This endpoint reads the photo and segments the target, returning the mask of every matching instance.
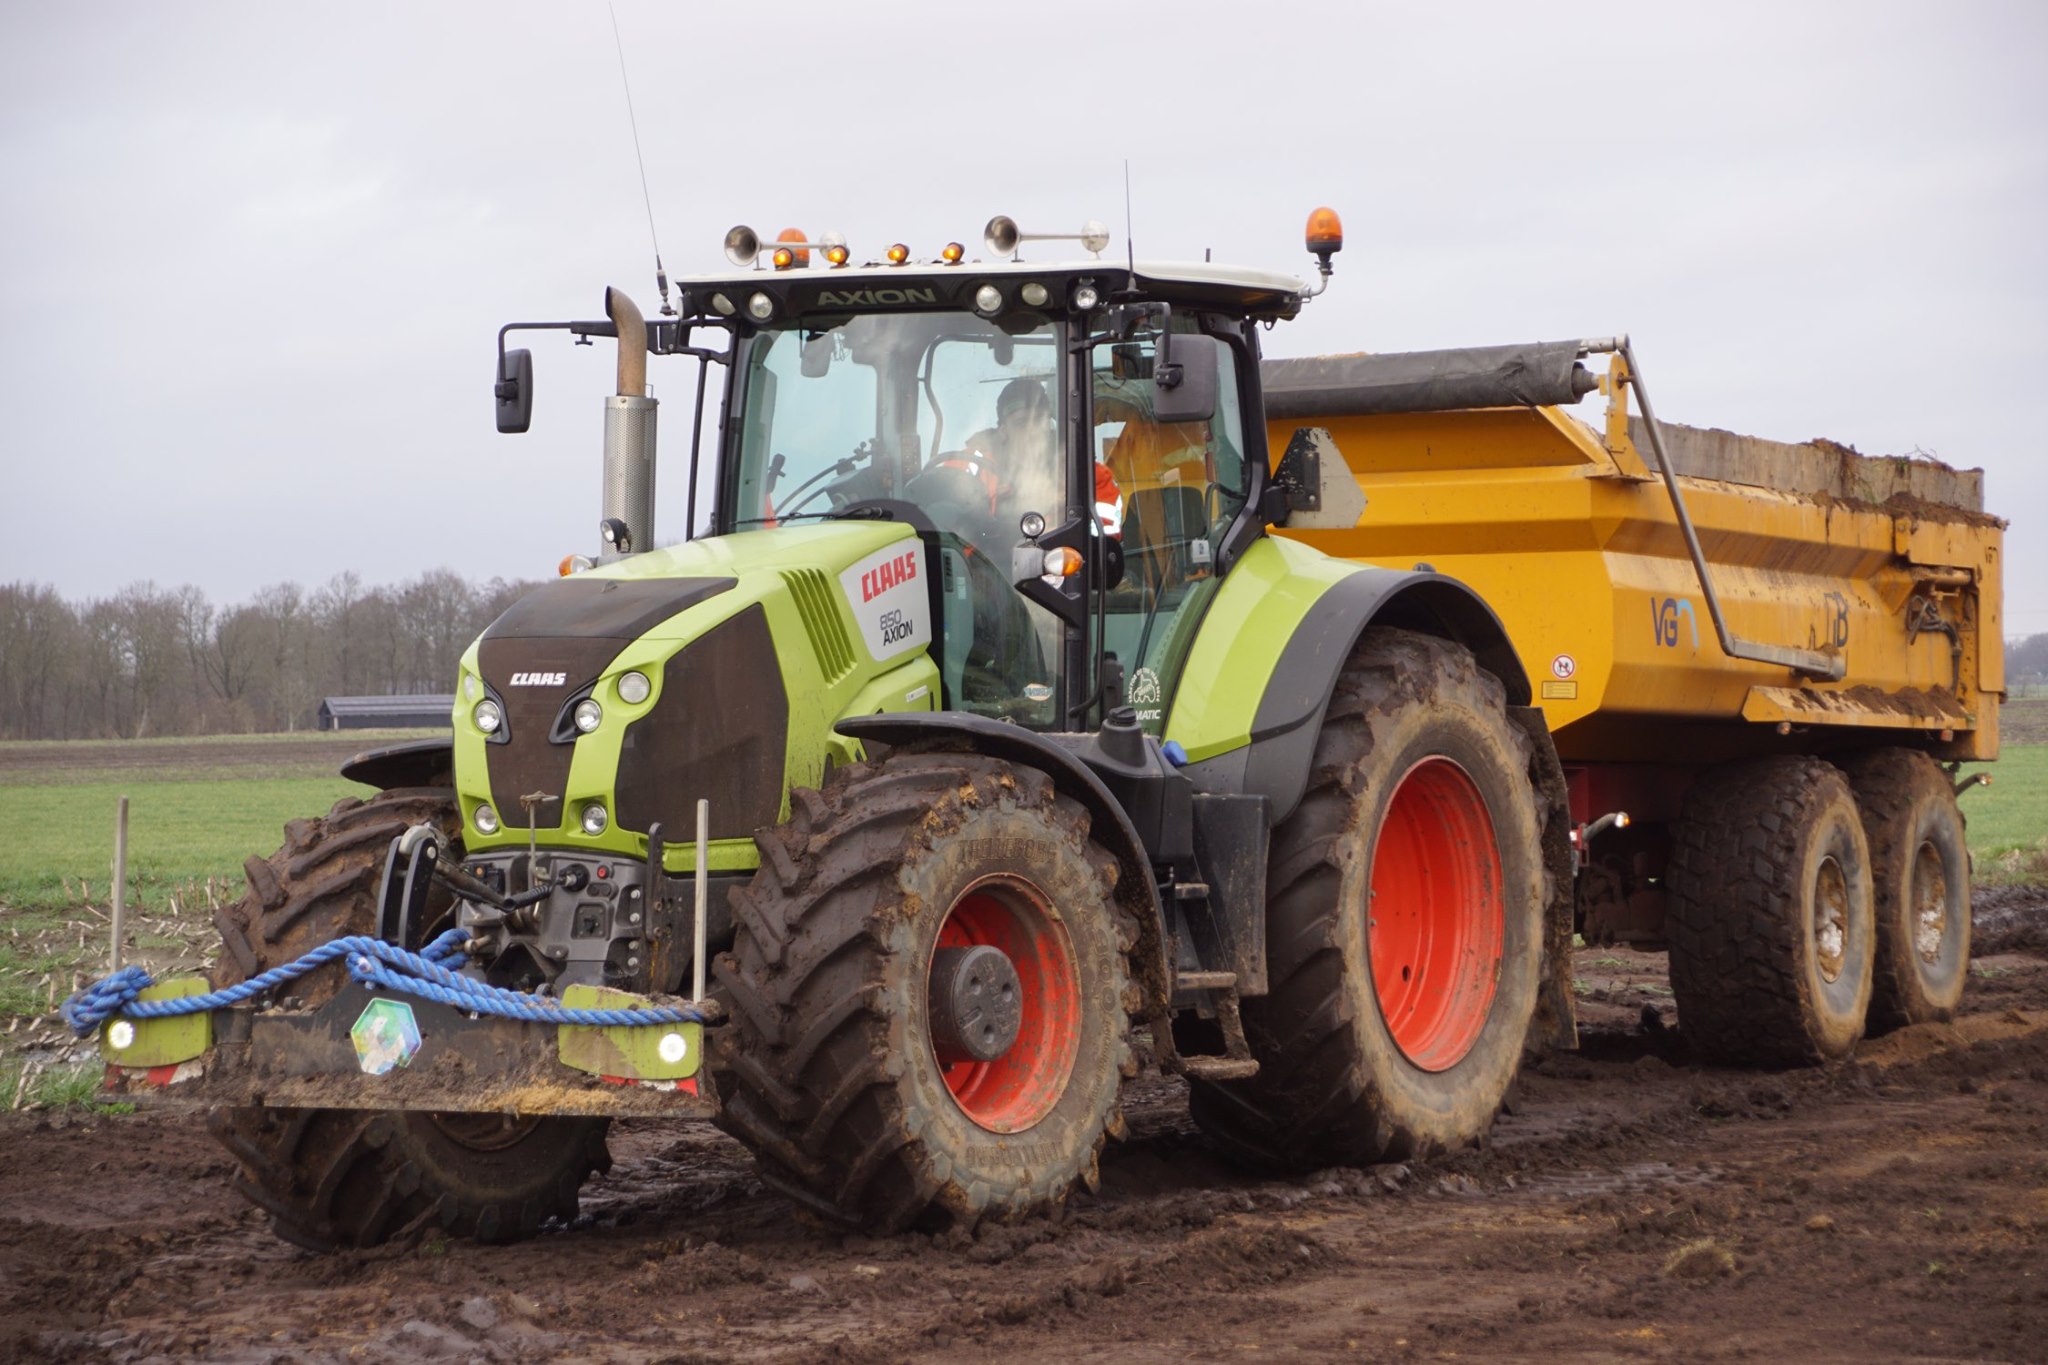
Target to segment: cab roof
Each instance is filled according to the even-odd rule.
[[[1093,284],[1104,301],[1111,301],[1134,282],[1139,295],[1267,318],[1287,318],[1299,311],[1305,286],[1299,278],[1275,272],[1215,263],[1140,260],[1133,265],[1109,259],[939,262],[881,263],[827,267],[814,249],[811,265],[783,270],[756,267],[678,279],[688,301],[686,312],[730,313],[716,302],[723,295],[732,312],[742,313],[754,293],[766,293],[774,304],[771,319],[815,312],[867,311],[895,307],[972,307],[979,288],[991,284],[1004,293],[1006,306],[1017,306],[1018,292],[1031,280],[1047,285],[1049,300],[1040,308],[1057,310],[1083,281]]]

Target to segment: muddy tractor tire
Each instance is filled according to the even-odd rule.
[[[1945,1022],[1953,1018],[1966,984],[1971,938],[1970,868],[1963,818],[1951,783],[1933,759],[1919,751],[1888,747],[1855,757],[1843,764],[1862,815],[1872,870],[1875,940],[1872,995],[1867,1018],[1868,1030],[1877,1032],[1922,1022]]]
[[[1255,1168],[1298,1170],[1406,1159],[1467,1145],[1487,1132],[1514,1079],[1539,993],[1546,899],[1540,800],[1532,781],[1531,739],[1507,717],[1502,686],[1460,646],[1405,630],[1369,629],[1345,667],[1318,736],[1308,789],[1297,809],[1273,832],[1269,862],[1268,939],[1270,994],[1242,1002],[1243,1024],[1260,1071],[1245,1081],[1191,1083],[1191,1114],[1224,1154]]]
[[[1706,773],[1687,794],[1667,873],[1669,968],[1683,1039],[1702,1060],[1730,1065],[1797,1066],[1846,1057],[1863,1034],[1871,992],[1875,932],[1869,844],[1849,782],[1840,771],[1815,757],[1785,756],[1727,765]]]
[[[215,1111],[208,1125],[241,1166],[234,1185],[271,1216],[278,1236],[314,1251],[366,1247],[433,1228],[487,1242],[511,1241],[534,1233],[551,1217],[574,1217],[579,1187],[592,1171],[609,1168],[605,1119],[307,1109],[243,1108]],[[390,841],[414,823],[435,822],[459,858],[459,826],[452,794],[443,788],[387,790],[367,801],[343,799],[322,819],[295,820],[286,826],[286,844],[273,858],[247,861],[249,891],[242,901],[216,913],[225,951],[213,977],[217,987],[239,982],[336,937],[375,932],[375,890]],[[335,961],[278,989],[280,994],[318,1005],[348,985],[344,964]],[[448,926],[434,921],[450,907],[445,893],[436,892],[424,938]]]
[[[1090,835],[1088,816],[1040,771],[970,754],[897,750],[881,761],[834,770],[820,789],[793,792],[791,822],[757,835],[763,863],[751,884],[733,895],[735,946],[715,962],[717,991],[731,1014],[708,1058],[723,1107],[719,1124],[750,1148],[765,1181],[819,1217],[881,1233],[917,1224],[1013,1219],[1059,1206],[1077,1180],[1094,1186],[1104,1136],[1121,1130],[1119,1087],[1137,1069],[1128,1041],[1136,995],[1127,965],[1137,926],[1115,903],[1116,862]]]

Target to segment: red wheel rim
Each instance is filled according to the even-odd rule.
[[[1427,1071],[1443,1071],[1459,1062],[1479,1039],[1494,997],[1504,938],[1505,914],[1500,860],[1492,821],[1479,789],[1464,769],[1450,759],[1430,756],[1403,774],[1388,804],[1372,854],[1368,952],[1378,1008],[1396,1044],[1411,1063]]]
[[[999,875],[976,882],[958,898],[940,927],[935,947],[993,946],[1007,955],[1017,971],[1022,1000],[1018,1038],[1004,1055],[989,1062],[964,1061],[943,1067],[944,1082],[965,1115],[985,1130],[1007,1133],[1027,1129],[1047,1117],[1065,1091],[1079,1049],[1081,1013],[1079,981],[1067,932],[1041,891],[1023,880]]]

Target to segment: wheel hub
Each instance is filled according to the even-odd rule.
[[[1914,897],[1912,930],[1915,948],[1922,960],[1930,964],[1938,963],[1946,927],[1947,911],[1946,880],[1939,851],[1930,843],[1923,843],[1916,853],[1913,884]]]
[[[949,1092],[969,1120],[992,1133],[1022,1132],[1046,1118],[1064,1095],[1080,1048],[1083,1016],[1079,974],[1067,933],[1046,893],[1024,875],[1006,873],[984,877],[965,889],[942,921],[932,953],[927,981],[926,1030]],[[971,1046],[989,1054],[986,1061]]]
[[[991,1062],[1007,1054],[1017,1039],[1022,1025],[1022,990],[1016,966],[1000,948],[983,944],[963,947],[941,947],[935,952],[930,981],[930,1029],[935,1052],[943,1066],[963,1062]]]
[[[1837,981],[1843,972],[1847,941],[1849,894],[1846,876],[1840,864],[1831,856],[1822,861],[1816,883],[1814,903],[1814,944],[1818,968],[1823,979],[1830,983]]]

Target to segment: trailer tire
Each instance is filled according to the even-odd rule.
[[[1862,1035],[1870,997],[1875,933],[1869,846],[1849,782],[1840,771],[1816,757],[1781,756],[1717,767],[1700,778],[1688,793],[1674,839],[1668,875],[1670,976],[1683,1038],[1702,1060],[1732,1065],[1797,1066],[1846,1057]]]
[[[1858,755],[1843,764],[1856,797],[1870,851],[1875,919],[1873,986],[1866,1027],[1873,1033],[1922,1022],[1945,1022],[1953,1018],[1966,984],[1971,938],[1971,890],[1965,824],[1953,786],[1933,759],[1923,752],[1893,747]]]
[[[1137,926],[1115,903],[1116,862],[1089,834],[1089,815],[1039,770],[977,755],[895,749],[884,760],[833,770],[819,789],[794,791],[792,820],[756,835],[763,862],[752,883],[734,894],[735,946],[716,960],[717,992],[731,1015],[708,1058],[721,1101],[719,1124],[751,1150],[765,1182],[828,1221],[890,1234],[918,1222],[1007,1221],[1059,1206],[1077,1179],[1094,1188],[1104,1137],[1120,1130],[1119,1087],[1137,1068],[1129,1045],[1130,1015],[1139,1003],[1127,966]],[[1014,1045],[991,1061],[942,1064],[932,971],[940,948],[1000,946],[1014,964],[1022,1007]]]
[[[1411,1159],[1466,1145],[1484,1136],[1513,1084],[1538,998],[1548,898],[1532,740],[1507,717],[1503,687],[1462,645],[1382,626],[1367,630],[1337,683],[1317,740],[1308,790],[1294,813],[1272,832],[1267,915],[1270,994],[1241,1002],[1246,1036],[1261,1069],[1249,1080],[1190,1083],[1192,1117],[1225,1155],[1255,1168],[1289,1170]]]
[[[435,1228],[488,1243],[530,1236],[551,1218],[575,1216],[580,1186],[592,1171],[609,1169],[605,1119],[309,1109],[236,1108],[214,1111],[208,1126],[240,1164],[235,1187],[271,1215],[278,1236],[313,1251],[367,1247]],[[410,788],[338,802],[325,818],[291,821],[283,848],[269,860],[249,859],[247,896],[215,914],[226,951],[214,973],[215,986],[234,984],[339,936],[374,932],[376,883],[391,839],[418,822],[435,822],[459,858],[459,824],[451,792],[440,788]],[[348,982],[344,966],[336,961],[277,989],[311,1006],[332,998]],[[429,908],[446,909],[445,892]]]

